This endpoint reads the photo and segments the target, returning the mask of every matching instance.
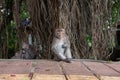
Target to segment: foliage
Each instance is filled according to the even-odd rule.
[[[20,10],[20,16],[21,20],[25,19],[30,17],[27,11],[26,10],[26,5],[24,1],[21,3]]]
[[[114,0],[113,3],[112,10],[111,14],[112,12],[112,24],[116,23],[118,20],[118,0]]]
[[[8,27],[9,31],[9,37],[8,44],[9,42],[8,47],[10,49],[15,49],[15,44],[14,46],[15,42],[15,29],[14,31],[15,24],[13,20],[11,20],[8,26],[9,28]]]
[[[90,35],[86,35],[86,40],[89,47],[90,49],[92,46],[91,39]]]

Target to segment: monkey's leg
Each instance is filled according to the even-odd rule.
[[[71,51],[70,48],[66,48],[65,54],[68,59],[72,59]]]
[[[72,61],[72,57],[70,48],[66,48],[65,52],[66,60],[64,60],[68,63],[71,63]]]
[[[65,60],[66,58],[65,54],[64,53],[64,49],[62,48],[57,47],[53,47],[52,50],[57,57],[57,58],[61,60]]]
[[[62,53],[58,53],[56,54],[59,59],[64,60],[66,59],[66,56]]]

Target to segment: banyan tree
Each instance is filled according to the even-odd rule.
[[[120,5],[120,1],[118,0],[10,0],[12,4],[11,7],[10,11],[12,11],[11,15],[15,25],[13,29],[16,33],[14,35],[14,52],[20,49],[21,47],[21,43],[27,41],[28,37],[28,34],[31,34],[32,41],[31,42],[32,46],[36,47],[41,58],[50,59],[54,58],[51,49],[51,43],[53,38],[54,30],[57,28],[61,27],[65,28],[67,33],[70,38],[72,54],[74,58],[83,59],[93,59],[108,60],[113,52],[113,48],[115,47],[115,29],[114,22],[119,21]],[[7,46],[8,46],[7,42],[9,42],[9,36],[5,38],[6,44],[4,43],[0,43],[0,47],[1,51],[0,55],[6,54],[7,56],[9,51]],[[27,25],[21,25],[23,18],[21,18],[23,8],[26,13],[27,17],[23,19],[28,19],[30,23],[26,26]],[[6,35],[10,33],[8,30],[6,34]],[[24,8],[20,7],[24,4]],[[112,12],[115,8],[116,12]],[[3,57],[8,59],[8,56]],[[4,18],[8,19],[8,16]],[[1,49],[5,47],[7,49]],[[2,41],[2,37],[0,34],[1,39]],[[6,28],[7,31],[9,28]],[[7,3],[5,4],[9,4],[11,3]],[[14,53],[10,53],[8,54],[12,54]],[[0,30],[2,26],[1,25]]]

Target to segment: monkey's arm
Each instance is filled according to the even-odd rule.
[[[72,59],[71,49],[70,48],[66,48],[65,50],[65,54],[67,58]]]
[[[57,53],[57,46],[55,38],[54,38],[51,46],[51,50],[55,53]]]
[[[55,46],[51,46],[53,47],[51,48],[55,55],[57,55],[58,58],[62,60],[65,60],[66,58],[63,52],[61,52],[61,48],[60,50],[57,46],[53,45]],[[63,48],[62,50],[64,50]]]
[[[68,37],[67,36],[64,40],[64,44],[61,46],[64,48],[70,48],[70,42]]]
[[[51,49],[56,55],[57,53],[58,55],[59,51],[57,47],[57,45],[53,45]]]

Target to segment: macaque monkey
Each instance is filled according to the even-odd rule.
[[[70,42],[67,35],[66,36],[65,29],[61,28],[60,29],[56,29],[55,32],[54,37],[52,43],[51,49],[57,57],[59,60],[65,61],[69,63],[72,61],[72,57],[70,47]]]
[[[27,43],[23,43],[22,48],[21,50],[14,54],[16,55],[11,58],[13,59],[34,59],[36,56],[35,50],[31,47],[33,46],[29,46]]]

